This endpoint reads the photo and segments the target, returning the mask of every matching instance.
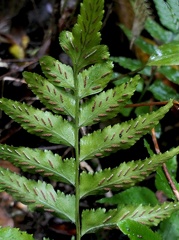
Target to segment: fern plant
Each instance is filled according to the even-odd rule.
[[[59,190],[55,190],[52,184],[41,181],[35,181],[15,174],[8,170],[1,168],[0,173],[1,190],[5,190],[13,195],[15,199],[19,200],[28,205],[30,210],[42,209],[53,213],[60,218],[73,222],[76,226],[76,239],[78,240],[87,233],[95,232],[102,228],[118,228],[133,239],[139,235],[145,237],[150,232],[154,239],[159,239],[158,234],[152,232],[147,226],[154,226],[179,208],[178,202],[167,202],[163,204],[156,203],[139,204],[126,203],[122,200],[120,206],[107,211],[105,208],[87,209],[81,212],[80,203],[83,199],[91,195],[101,195],[108,191],[121,191],[125,189],[132,189],[135,184],[143,180],[169,159],[179,153],[179,147],[173,149],[162,154],[154,155],[143,160],[127,162],[123,161],[118,167],[101,170],[94,173],[81,169],[80,165],[85,161],[108,156],[121,149],[128,149],[133,145],[144,135],[148,133],[160,121],[173,105],[172,100],[156,111],[133,119],[97,130],[83,134],[89,127],[115,117],[131,98],[140,79],[139,74],[132,78],[127,83],[105,90],[106,85],[110,82],[113,71],[113,64],[109,59],[109,55],[106,45],[100,45],[101,38],[100,31],[103,14],[103,0],[84,0],[77,22],[71,32],[65,31],[60,34],[60,44],[63,50],[72,59],[72,68],[48,56],[42,57],[40,62],[45,78],[35,73],[24,72],[24,77],[29,86],[48,110],[40,110],[26,104],[3,98],[0,101],[0,108],[26,130],[54,144],[60,144],[72,147],[75,152],[75,157],[64,159],[59,155],[48,150],[32,149],[25,147],[16,147],[0,144],[0,154],[2,158],[12,162],[24,171],[40,174],[44,177],[74,186],[75,194],[65,194]],[[138,233],[130,233],[128,225],[133,229],[138,229]],[[20,239],[18,230],[13,234],[18,234],[18,239]],[[132,190],[131,195],[136,192]]]

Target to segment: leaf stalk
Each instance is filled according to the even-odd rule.
[[[81,231],[80,227],[81,225],[79,216],[80,216],[79,210],[80,194],[80,187],[79,189],[80,184],[79,167],[80,167],[79,152],[79,106],[80,102],[79,95],[79,87],[77,75],[78,75],[78,71],[77,67],[74,66],[74,75],[75,93],[74,91],[75,97],[75,153],[76,161],[75,172],[76,170],[75,185],[76,194],[75,203],[75,215],[76,233],[76,240],[80,240],[81,238]]]

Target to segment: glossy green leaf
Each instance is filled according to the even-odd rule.
[[[140,204],[147,205],[151,204],[150,205],[154,206],[159,203],[153,191],[145,187],[143,187],[135,186],[121,192],[110,197],[103,198],[97,202],[103,203],[114,204],[115,204],[119,205],[119,209],[121,205],[138,205]]]
[[[176,68],[169,66],[163,66],[159,68],[158,67],[158,72],[162,73],[165,77],[166,77],[172,82],[176,84],[179,84],[179,70]]]
[[[140,60],[133,59],[124,57],[111,57],[111,60],[123,67],[132,71],[134,71],[138,69],[139,69],[139,71],[138,72],[147,76],[150,76],[151,74],[151,67],[148,66],[144,67],[144,65]],[[145,67],[143,68],[145,69],[140,70],[142,68]]]
[[[120,123],[113,126],[109,126],[101,130],[94,131],[93,133],[82,137],[80,141],[81,148],[80,157],[81,161],[90,159],[94,157],[103,157],[111,154],[111,152],[114,152],[120,149],[126,149],[133,145],[138,140],[144,135],[150,131],[150,129],[154,127],[158,122],[168,111],[172,105],[171,100],[167,105],[152,113],[137,117],[135,120],[131,120],[127,122]]]
[[[153,150],[152,150],[150,145],[146,139],[144,139],[144,146],[146,149],[150,157],[153,156],[154,153]],[[156,127],[155,126],[155,128],[156,128]]]
[[[124,74],[124,75],[121,74],[117,72],[114,72],[112,80],[113,79],[115,80],[113,82],[115,86],[118,86],[124,83],[128,83],[126,82],[130,81],[130,77]]]
[[[176,148],[162,154],[154,155],[151,157],[141,161],[142,160],[133,161],[126,163],[125,162],[121,163],[118,167],[111,169],[105,169],[95,173],[95,174],[85,172],[81,173],[80,190],[81,197],[101,192],[104,192],[104,190],[110,190],[108,189],[117,190],[121,188],[126,188],[132,186],[136,183],[146,178],[151,172],[156,171],[159,166],[160,166],[169,159],[175,155],[179,153],[179,147]]]
[[[170,42],[173,37],[174,34],[172,32],[165,29],[159,24],[151,18],[148,18],[145,24],[145,28],[150,34],[153,38],[162,42],[163,43],[165,43]]]
[[[161,222],[160,227],[159,233],[162,235],[162,240],[168,240],[170,239],[175,240],[179,239],[179,211],[175,211],[177,212],[172,213],[172,215],[167,219]]]
[[[60,143],[64,144],[68,146],[74,146],[74,129],[73,124],[65,120],[60,116],[54,115],[50,112],[44,112],[40,110],[34,108],[24,103],[21,103],[3,98],[0,101],[0,109],[1,109],[13,119],[20,124],[26,130],[30,133],[41,137],[47,140],[52,143],[60,144]]]
[[[142,107],[138,107],[135,109],[135,113],[137,116],[141,115],[146,114],[150,111],[150,107],[148,106],[140,106]]]
[[[58,114],[63,114],[68,115],[74,118],[75,112],[75,101],[74,97],[70,92],[63,89],[55,86],[49,82],[48,81],[48,80],[37,74],[36,73],[24,72],[23,75],[28,85],[32,90],[39,98],[42,103],[49,109]]]
[[[3,144],[4,145],[0,144],[0,157],[5,160],[12,162],[15,166],[19,167],[24,171],[30,172],[36,174],[34,173],[38,173],[41,175],[45,177],[47,177],[53,180],[60,181],[73,184],[74,186],[75,178],[75,164],[74,159],[70,159],[62,160],[62,159],[58,154],[54,154],[50,151],[47,150],[43,151],[39,149],[33,149],[22,147],[14,147]]]
[[[120,111],[127,103],[130,99],[134,92],[139,81],[140,77],[137,75],[136,77],[132,78],[131,78],[129,82],[116,87],[105,92],[105,91],[93,97],[89,100],[88,100],[83,104],[81,105],[79,121],[79,125],[82,126],[86,126],[95,124],[99,122],[102,122],[108,119],[111,119],[117,115]]]
[[[155,183],[156,187],[158,190],[162,190],[167,196],[167,197],[172,199],[177,200],[175,195],[169,183],[167,178],[166,177],[162,168],[159,168],[157,171],[155,179]],[[173,182],[179,192],[179,185],[176,180],[175,178],[176,176],[177,167],[176,156],[173,156],[166,164],[167,169]]]
[[[178,100],[179,99],[179,95],[172,87],[168,86],[165,84],[160,80],[156,80],[153,84],[152,83],[148,89],[152,93],[155,98],[156,99],[160,101],[168,101],[170,99],[174,99]]]
[[[173,65],[178,65],[179,63],[179,41],[174,41],[163,45],[162,46],[157,48],[155,51],[150,57],[147,64],[149,66],[156,66]]]
[[[132,107],[128,108],[130,107],[123,107],[125,108],[121,108],[119,112],[121,114],[125,117],[129,117],[131,112],[132,112],[133,108]],[[133,103],[130,99],[126,104],[127,105],[128,104],[132,104]]]
[[[73,222],[75,221],[75,195],[66,195],[62,192],[58,191],[56,192],[51,184],[48,184],[44,182],[39,181],[29,180],[22,176],[15,174],[10,171],[0,167],[0,183],[1,181],[0,189],[6,191],[12,195],[15,199],[20,201],[27,205],[30,210],[41,209],[54,213],[58,216],[64,219],[67,219]]]
[[[161,22],[162,24],[173,32],[177,32],[178,30],[179,13],[179,9],[178,0],[170,0],[166,1],[162,0],[154,0],[155,6]]]
[[[160,191],[163,191],[166,196],[171,199],[176,200],[176,197],[174,193],[171,188],[170,184],[169,184],[168,180],[167,180],[162,168],[159,168],[157,171],[155,181],[156,188]],[[172,176],[171,178],[176,187],[178,184],[174,178]]]
[[[31,234],[27,234],[27,233],[16,228],[6,227],[0,227],[0,239],[3,240],[18,240],[16,239],[21,240],[34,240],[33,236]]]
[[[127,235],[130,239],[131,240],[137,240],[141,239],[148,240],[162,240],[161,236],[157,233],[153,232],[150,228],[142,224],[130,219],[127,219],[118,224],[118,226],[123,233]]]
[[[173,156],[170,160],[168,160],[166,164],[167,166],[168,171],[169,170],[170,175],[176,178],[177,176],[177,171],[178,165],[177,156]]]

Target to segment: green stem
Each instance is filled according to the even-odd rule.
[[[80,183],[79,174],[79,167],[80,163],[79,158],[79,106],[80,102],[79,95],[79,89],[77,75],[78,73],[77,68],[74,68],[74,73],[75,91],[75,144],[76,170],[75,189],[76,193],[75,204],[75,213],[76,231],[76,240],[80,240],[81,238],[81,229],[79,205],[80,201],[80,192],[79,187]]]

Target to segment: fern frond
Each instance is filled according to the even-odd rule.
[[[40,63],[42,70],[44,74],[47,78],[49,82],[51,82],[54,86],[66,88],[74,90],[74,84],[73,71],[71,67],[62,63],[55,59],[50,56],[43,56],[40,61]]]
[[[120,166],[113,169],[105,169],[95,173],[94,175],[91,173],[87,173],[85,172],[81,173],[80,190],[81,197],[82,197],[96,193],[98,193],[101,191],[112,189],[113,190],[117,190],[120,188],[127,188],[134,185],[136,183],[145,179],[151,172],[156,171],[156,169],[169,159],[175,155],[179,153],[179,147],[178,147],[162,154],[154,155],[153,156],[142,161],[141,160],[128,162],[128,163],[123,162],[125,163],[120,164]]]
[[[80,160],[82,161],[90,159],[94,157],[101,157],[108,156],[111,152],[115,152],[120,149],[126,149],[131,146],[145,134],[149,132],[168,111],[172,105],[172,100],[168,104],[156,111],[150,114],[146,114],[142,116],[137,117],[135,120],[131,120],[127,122],[121,124],[117,124],[113,126],[109,126],[105,128],[101,131],[101,130],[96,131],[92,133],[82,137],[80,141],[81,150],[80,155]]]
[[[73,124],[65,120],[60,116],[53,115],[52,113],[46,111],[46,112],[36,109],[24,103],[20,103],[15,101],[9,100],[3,97],[0,101],[0,108],[14,120],[20,124],[26,130],[30,133],[34,134],[48,140],[49,142],[58,144],[62,143],[68,146],[74,146],[74,129]]]
[[[140,78],[139,76],[136,76],[130,80],[129,83],[121,84],[121,85],[107,91],[99,94],[88,100],[83,104],[82,104],[80,113],[79,124],[80,126],[84,126],[96,124],[98,122],[102,122],[108,119],[115,117],[128,101],[129,101],[135,90]]]
[[[23,75],[26,81],[33,92],[33,93],[37,95],[42,103],[49,109],[53,111],[55,113],[68,115],[74,118],[75,106],[75,101],[74,96],[65,90],[61,88],[57,87],[52,84],[46,79],[36,73],[24,72]]]
[[[74,207],[75,201],[75,195],[66,195],[59,191],[56,192],[51,184],[46,184],[45,182],[29,180],[24,177],[18,175],[11,172],[11,171],[0,168],[0,190],[6,191],[12,195],[16,199],[28,205],[30,210],[38,209],[42,209],[56,214],[64,219],[70,220],[74,223],[75,215],[75,211]]]
[[[179,209],[179,203],[169,203],[165,203],[160,205],[152,206],[144,206],[140,205],[136,207],[137,206],[125,206],[119,209],[117,209],[106,211],[106,209],[88,210],[83,211],[82,216],[82,235],[86,234],[87,233],[93,232],[101,228],[108,227],[115,227],[123,220],[130,219],[149,226],[154,226],[158,225],[159,222],[168,217],[174,212]]]
[[[22,231],[21,232],[18,228],[4,227],[0,227],[0,239],[2,239],[7,240],[5,239],[12,240],[35,240],[31,234],[27,234],[26,232]]]
[[[96,63],[98,63],[105,59],[109,58],[109,54],[105,45],[99,45],[101,40],[101,35],[98,31],[101,29],[102,23],[101,21],[103,16],[103,8],[104,0],[99,0],[93,1],[84,0],[81,4],[81,11],[78,17],[77,22],[72,31],[72,33],[68,31],[63,31],[60,35],[60,44],[63,49],[71,58],[74,66],[76,66],[79,71],[86,66]]]
[[[70,159],[62,160],[62,159],[58,154],[54,154],[50,151],[47,150],[43,151],[39,149],[33,149],[22,147],[12,147],[4,144],[0,144],[0,158],[7,160],[11,162],[16,166],[21,168],[24,172],[25,171],[33,173],[38,173],[43,176],[49,178],[53,180],[60,181],[74,185],[75,179],[75,168],[74,159]]]
[[[87,96],[95,94],[102,91],[106,86],[107,84],[111,79],[113,65],[112,62],[108,61],[107,62],[100,64],[96,64],[83,71],[79,73],[78,77],[79,87],[79,97],[82,98],[86,97]]]

